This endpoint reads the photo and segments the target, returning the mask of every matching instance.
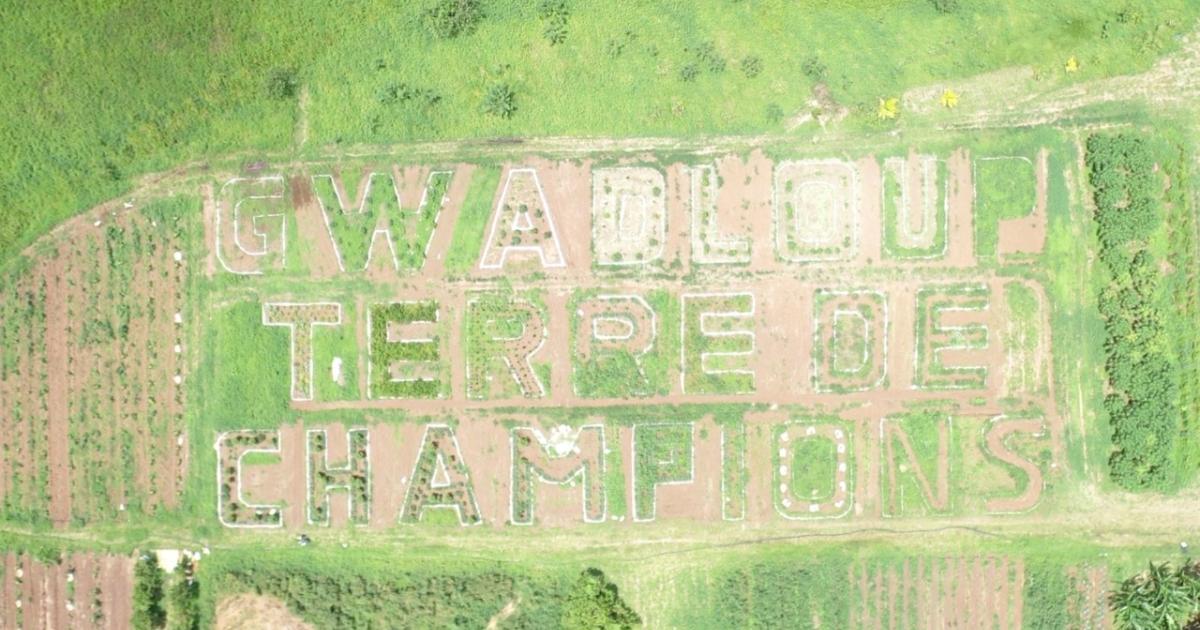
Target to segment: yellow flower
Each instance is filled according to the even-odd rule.
[[[885,99],[880,98],[877,113],[878,118],[882,120],[895,119],[899,113],[899,99],[895,97]]]
[[[1072,56],[1066,61],[1065,68],[1066,72],[1071,73],[1077,72],[1079,69],[1079,63],[1076,57]]]
[[[959,99],[959,95],[954,91],[948,88],[943,91],[940,100],[940,102],[943,107],[950,109],[954,108],[958,105]]]

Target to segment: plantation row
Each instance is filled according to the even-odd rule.
[[[8,481],[3,489],[4,518],[28,522],[83,523],[114,518],[124,511],[150,513],[176,504],[183,486],[186,425],[183,420],[186,334],[184,319],[188,276],[184,254],[192,240],[195,205],[166,199],[139,211],[108,212],[89,225],[81,219],[42,245],[38,263],[11,273],[0,284],[8,288],[0,300],[0,325],[7,341],[0,380],[3,457],[0,462]]]
[[[1176,482],[1176,450],[1182,421],[1178,406],[1179,372],[1169,353],[1160,287],[1162,274],[1148,243],[1161,225],[1162,180],[1157,171],[1155,152],[1145,138],[1131,134],[1095,135],[1088,139],[1086,159],[1096,207],[1096,225],[1100,244],[1099,257],[1108,281],[1099,297],[1099,309],[1105,321],[1105,368],[1109,389],[1103,404],[1111,425],[1114,450],[1109,461],[1112,480],[1129,489],[1167,489]]]

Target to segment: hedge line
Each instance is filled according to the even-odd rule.
[[[1095,216],[1100,245],[1099,258],[1109,277],[1109,283],[1100,293],[1098,306],[1105,323],[1106,336],[1104,342],[1107,391],[1103,406],[1110,420],[1114,450],[1109,459],[1110,477],[1120,486],[1131,490],[1168,489],[1176,482],[1175,451],[1182,423],[1177,403],[1179,386],[1178,373],[1169,355],[1164,316],[1157,298],[1161,274],[1146,241],[1162,223],[1159,202],[1161,190],[1152,149],[1143,137],[1125,133],[1115,135],[1092,135],[1087,142],[1086,162],[1096,207]]]

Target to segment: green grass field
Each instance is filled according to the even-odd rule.
[[[945,14],[925,0],[770,1],[567,3],[566,40],[552,46],[532,0],[484,0],[484,17],[472,34],[435,40],[422,17],[431,2],[361,1],[320,8],[301,0],[259,5],[220,0],[167,7],[142,0],[117,4],[93,0],[72,5],[7,4],[0,9],[0,55],[7,69],[0,118],[0,254],[7,258],[67,216],[121,193],[140,174],[235,151],[251,158],[260,151],[318,151],[323,147],[416,140],[543,135],[611,136],[724,134],[783,130],[787,118],[804,109],[812,84],[822,81],[861,124],[871,125],[877,99],[898,96],[907,87],[1022,64],[1032,64],[1045,84],[1089,79],[1142,68],[1175,46],[1174,35],[1188,29],[1200,7],[1184,0],[1102,1],[1088,3],[960,0]],[[517,112],[509,119],[480,114],[484,91],[501,82],[515,91]],[[1072,55],[1080,61],[1079,72],[1068,75],[1061,70]],[[307,139],[296,134],[300,119],[306,121]],[[752,57],[759,72],[743,70]],[[690,66],[700,73],[685,81]],[[302,115],[300,94],[308,94]]]

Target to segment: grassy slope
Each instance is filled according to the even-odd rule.
[[[1172,45],[1173,34],[1189,29],[1200,7],[1182,0],[1146,0],[1120,16],[1126,0],[1090,2],[960,0],[957,12],[941,16],[927,0],[683,2],[573,3],[566,42],[553,48],[541,35],[542,27],[532,0],[483,0],[488,16],[475,33],[460,40],[432,41],[420,17],[429,2],[358,1],[324,9],[303,0],[265,4],[215,0],[169,5],[142,0],[115,3],[96,0],[78,3],[5,3],[0,9],[0,217],[0,259],[5,259],[63,218],[123,190],[137,174],[229,151],[293,148],[298,99],[271,100],[264,85],[274,68],[291,68],[309,91],[310,147],[342,142],[392,142],[412,139],[555,134],[605,135],[717,133],[781,130],[780,115],[803,108],[812,82],[803,67],[814,56],[824,67],[834,97],[867,117],[879,97],[898,95],[907,86],[1018,64],[1036,64],[1049,80],[1066,80],[1060,67],[1073,54],[1083,63],[1076,80],[1142,68]],[[486,87],[499,80],[512,84],[518,93],[518,114],[509,121],[479,115],[479,101]],[[704,72],[692,83],[679,80],[679,69],[695,57],[686,48],[709,41],[728,64],[720,76]],[[379,97],[400,84],[431,91],[442,98],[433,107]],[[748,55],[762,58],[762,74],[747,79],[737,65]]]

